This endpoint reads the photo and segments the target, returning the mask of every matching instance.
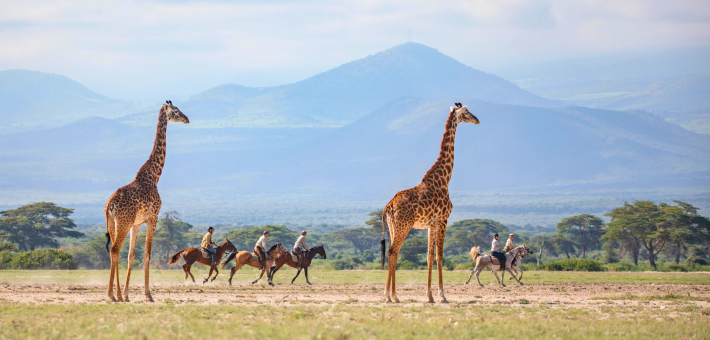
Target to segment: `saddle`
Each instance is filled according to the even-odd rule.
[[[205,249],[204,248],[200,248],[200,250],[202,257],[206,259],[210,259],[211,257],[210,253]]]
[[[298,256],[297,252],[291,251],[289,253],[291,257],[293,262],[298,262]]]

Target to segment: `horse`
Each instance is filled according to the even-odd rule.
[[[522,264],[523,259],[529,254],[533,254],[533,252],[528,248],[524,245],[522,246],[525,247],[525,251],[524,251],[512,262],[511,266],[511,270],[515,272],[514,276],[509,278],[510,281],[514,278],[512,277],[516,277],[519,272],[520,274],[519,280],[522,280],[523,276],[523,272],[521,268],[520,267]]]
[[[234,267],[232,267],[230,277],[228,281],[231,287],[233,277],[237,270],[246,264],[259,269],[261,266],[257,255],[247,251],[239,251],[241,252],[231,254],[222,264],[223,269],[232,259],[236,259],[236,263]],[[289,254],[288,250],[279,242],[274,245],[266,252],[267,256],[267,260],[264,268],[270,268],[275,260],[281,256]],[[259,281],[267,270],[266,269],[261,271],[260,276],[250,284],[254,284]],[[268,274],[267,276],[269,285],[274,286]]]
[[[192,279],[193,283],[195,283],[195,279],[190,270],[191,266],[196,262],[205,265],[210,266],[210,271],[208,277],[204,279],[203,284],[207,282],[211,276],[213,271],[217,272],[212,280],[213,282],[219,273],[217,266],[219,263],[215,264],[211,264],[211,258],[206,258],[202,256],[200,249],[193,247],[185,249],[179,251],[173,255],[167,264],[173,264],[179,261],[179,258],[182,256],[186,263],[182,267],[185,273],[185,281],[189,275]],[[217,259],[221,259],[224,254],[228,251],[233,253],[237,253],[237,249],[227,238],[226,241],[217,247],[215,257]]]
[[[318,254],[321,255],[322,259],[326,259],[326,253],[323,245],[319,245],[310,249],[306,254],[305,257],[302,261],[302,267],[301,267],[304,271],[307,283],[311,285],[308,278],[308,269],[314,256]],[[273,277],[276,272],[285,264],[293,268],[298,268],[298,261],[294,261],[290,253],[289,256],[282,256],[277,259],[276,260],[274,265],[271,269],[269,275],[269,280],[273,282]],[[301,271],[300,269],[294,277],[291,282],[291,285],[299,275]]]
[[[475,272],[479,286],[484,287],[480,282],[479,275],[482,270],[486,267],[490,268],[501,286],[505,287],[505,284],[498,277],[497,272],[500,268],[500,263],[498,259],[487,254],[480,254],[480,247],[472,247],[470,254],[476,266],[472,271],[468,279],[464,285],[467,285]],[[526,251],[527,247],[523,245],[513,249],[505,254],[506,258],[506,263],[512,263],[521,254]],[[510,272],[511,275],[520,285],[524,285],[512,273],[510,266],[507,266],[506,270]],[[504,281],[504,272],[502,272],[501,276]]]

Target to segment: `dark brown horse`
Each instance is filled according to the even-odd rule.
[[[310,266],[312,259],[317,255],[321,255],[322,259],[326,259],[326,253],[323,245],[319,245],[310,249],[306,254],[306,257],[302,261],[302,268],[304,271],[307,283],[311,285],[308,278],[308,267]],[[291,254],[288,255],[279,257],[276,261],[274,265],[271,269],[269,274],[270,278],[271,282],[275,273],[285,264],[293,268],[298,268],[298,262],[293,260]],[[301,271],[299,269],[295,277],[291,280],[291,285],[299,275]]]
[[[185,273],[185,279],[187,279],[188,275],[192,278],[193,284],[195,281],[194,276],[191,274],[190,269],[195,262],[205,265],[210,266],[210,271],[208,277],[204,279],[203,284],[207,282],[211,276],[213,271],[217,272],[212,280],[213,282],[219,273],[217,269],[219,262],[215,264],[211,264],[211,259],[203,257],[200,249],[193,247],[191,248],[183,249],[174,254],[168,264],[173,264],[179,261],[181,255],[186,262],[182,267]],[[227,251],[235,253],[238,252],[236,248],[227,238],[226,241],[219,245],[216,249],[215,259],[219,261]]]

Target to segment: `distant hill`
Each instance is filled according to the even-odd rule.
[[[196,127],[242,126],[247,127],[272,126],[341,126],[354,121],[393,100],[404,97],[409,97],[433,100],[445,98],[464,97],[501,103],[545,107],[561,106],[557,102],[536,96],[501,78],[469,67],[425,45],[413,43],[407,43],[340,66],[296,83],[275,87],[255,89],[234,85],[221,85],[196,96],[179,107],[204,120],[196,123]],[[136,124],[142,122],[138,116],[123,121]]]
[[[77,82],[63,76],[35,71],[21,70],[0,71],[0,133],[8,133],[46,128],[64,125],[77,120],[93,116],[113,118],[125,115],[132,112],[132,104],[100,95],[94,92]]]

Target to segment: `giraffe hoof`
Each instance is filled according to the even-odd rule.
[[[428,302],[426,302],[432,304],[436,302],[435,301],[433,298],[429,298]]]
[[[154,302],[154,298],[153,300],[152,296],[148,295],[146,297],[146,302]]]
[[[450,303],[445,299],[444,299],[439,302],[445,304],[446,304]]]

